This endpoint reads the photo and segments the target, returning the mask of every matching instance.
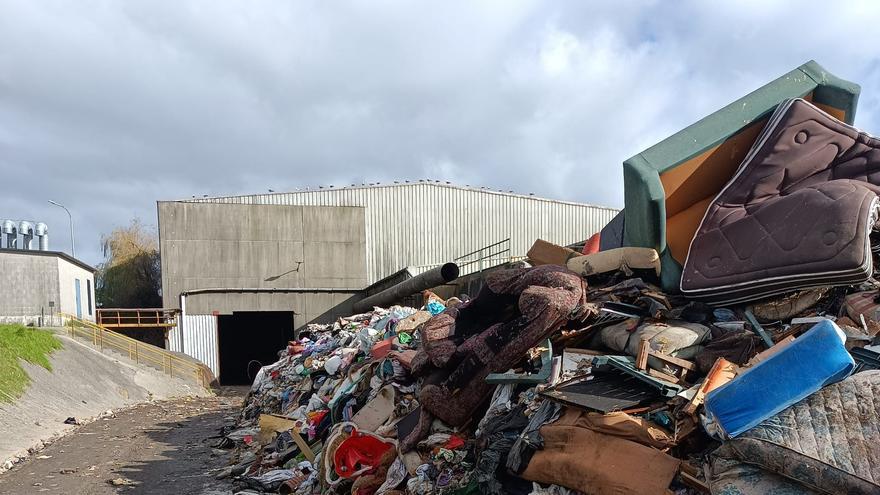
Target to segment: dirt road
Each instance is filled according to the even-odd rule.
[[[116,494],[218,495],[231,493],[229,481],[216,481],[212,470],[225,466],[228,453],[212,448],[217,442],[216,436],[226,417],[237,414],[244,392],[240,390],[225,390],[217,397],[177,399],[141,405],[81,427],[6,473],[0,475],[0,494],[25,495],[42,493],[53,494],[109,495]]]

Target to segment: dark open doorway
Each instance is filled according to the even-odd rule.
[[[260,366],[273,363],[278,359],[277,354],[294,336],[294,315],[293,311],[281,312],[267,312],[235,312],[230,315],[218,315],[218,324],[220,382],[224,385],[249,385]],[[259,364],[251,362],[256,360]]]

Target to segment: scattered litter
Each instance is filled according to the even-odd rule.
[[[127,478],[119,477],[113,479],[107,480],[107,484],[108,483],[114,486],[133,486],[137,483]]]

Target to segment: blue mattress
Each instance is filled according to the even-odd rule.
[[[724,436],[735,437],[824,387],[847,378],[853,371],[855,364],[844,345],[845,335],[832,321],[822,321],[775,354],[739,375],[733,380],[708,394],[705,403],[705,408],[709,421],[720,427]]]

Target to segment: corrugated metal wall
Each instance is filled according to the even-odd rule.
[[[366,206],[367,282],[372,283],[407,266],[437,265],[510,237],[511,256],[524,256],[535,239],[540,238],[560,244],[569,244],[581,241],[598,231],[618,213],[616,209],[494,191],[427,182],[408,184],[357,187],[186,200],[200,202],[250,204],[338,206]]]
[[[168,334],[168,349],[175,352],[180,352],[199,360],[210,368],[215,377],[219,378],[219,352],[217,332],[217,317],[212,315],[185,315],[183,349],[181,349],[181,343],[179,327],[172,327]]]

